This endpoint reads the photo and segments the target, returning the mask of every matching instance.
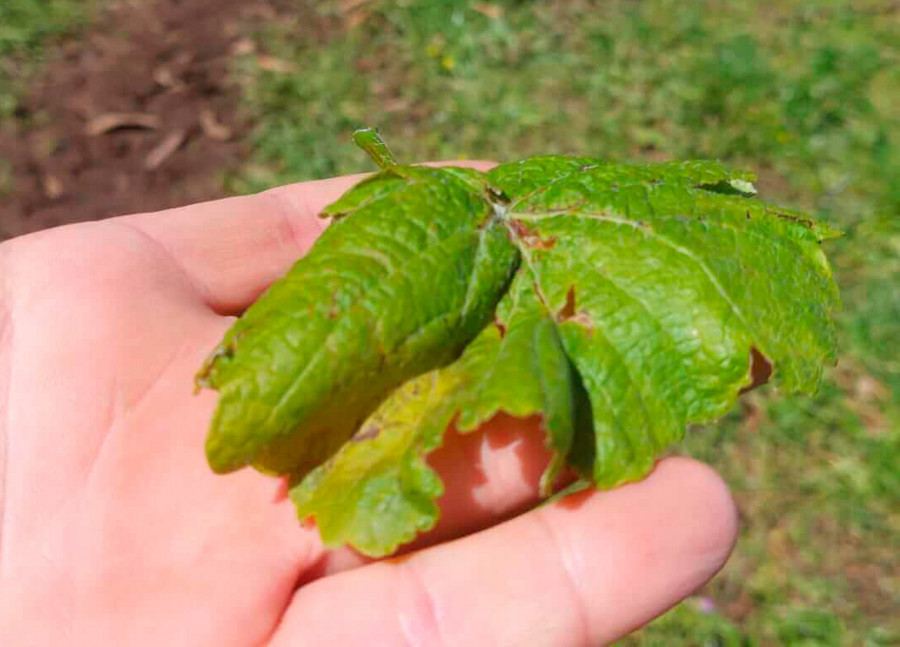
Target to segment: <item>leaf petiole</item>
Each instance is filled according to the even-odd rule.
[[[370,157],[378,166],[382,170],[398,165],[395,157],[379,134],[375,128],[363,128],[355,131],[352,136],[355,144],[366,152]]]

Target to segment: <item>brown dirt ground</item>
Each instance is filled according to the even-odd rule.
[[[0,240],[55,225],[168,207],[221,196],[223,172],[235,167],[245,154],[248,125],[238,113],[239,90],[228,75],[234,57],[253,48],[247,36],[262,21],[274,18],[277,4],[271,0],[128,0],[110,5],[86,30],[62,43],[38,78],[34,79],[14,123],[0,128],[0,156],[12,164],[12,190],[0,199]]]

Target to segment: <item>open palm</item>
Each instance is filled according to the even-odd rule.
[[[234,318],[307,249],[324,226],[314,213],[352,184],[354,177],[289,186],[259,195],[51,230],[0,244],[0,644],[7,645],[589,645],[605,643],[648,621],[705,582],[724,564],[736,534],[735,509],[724,485],[707,467],[685,459],[664,460],[647,480],[609,492],[582,493],[481,530],[528,508],[536,500],[537,480],[547,459],[536,421],[495,419],[481,435],[455,436],[431,460],[448,484],[442,523],[405,557],[369,564],[349,550],[325,551],[313,529],[300,527],[278,481],[248,470],[222,477],[207,468],[202,445],[216,394],[192,395],[192,375]]]

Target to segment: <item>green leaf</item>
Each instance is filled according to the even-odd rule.
[[[433,371],[412,380],[394,392],[337,454],[312,472],[298,485],[291,490],[291,496],[300,517],[315,516],[323,542],[331,546],[349,543],[368,555],[379,556],[391,553],[401,544],[414,539],[417,533],[431,529],[438,520],[439,511],[435,501],[444,491],[441,481],[424,460],[424,455],[439,446],[446,426],[451,420],[441,405],[443,398],[451,396],[456,385],[449,376]]]
[[[471,432],[502,410],[516,417],[543,414],[548,446],[556,456],[544,476],[543,489],[547,494],[571,447],[578,414],[578,397],[583,397],[574,382],[577,378],[562,346],[555,321],[536,296],[523,274],[500,304],[496,324],[486,327],[457,362],[411,381],[393,394],[331,461],[316,469],[290,493],[301,517],[315,516],[324,541],[330,545],[350,543],[372,556],[390,553],[401,543],[413,539],[417,531],[430,529],[439,515],[433,501],[442,491],[439,478],[425,465],[424,456],[441,445],[446,428],[452,421],[461,433]]]
[[[220,396],[207,441],[207,457],[215,472],[227,472],[251,464],[264,471],[300,477],[334,453],[392,390],[413,376],[452,361],[491,318],[520,257],[470,177],[452,171],[412,167],[393,167],[360,184],[333,207],[345,215],[326,230],[313,249],[246,311],[226,335],[198,376],[198,384],[219,390]]]
[[[774,382],[787,392],[816,390],[825,364],[836,360],[833,314],[839,297],[820,243],[837,233],[799,213],[778,209],[754,199],[753,176],[710,161],[625,166],[590,158],[542,157],[499,166],[486,174],[464,169],[398,166],[373,137],[366,145],[387,169],[356,186],[324,212],[336,220],[311,251],[237,322],[201,373],[199,382],[220,390],[220,399],[207,446],[210,463],[219,472],[247,465],[293,477],[291,496],[301,518],[314,517],[326,545],[350,544],[370,555],[386,555],[437,523],[443,484],[426,462],[450,426],[469,434],[501,412],[520,418],[539,416],[552,458],[541,483],[547,496],[565,465],[600,488],[644,477],[662,451],[681,438],[688,424],[712,421],[726,413],[753,380],[752,358],[771,365]]]
[[[545,474],[544,489],[549,494],[551,481],[563,464],[572,444],[578,406],[574,372],[564,351],[554,319],[536,297],[530,282],[521,275],[499,306],[496,324],[486,327],[456,363],[413,380],[394,393],[335,456],[292,490],[291,495],[301,516],[316,516],[324,542],[333,545],[350,543],[372,556],[391,553],[399,544],[414,538],[417,531],[430,529],[437,520],[439,510],[432,500],[442,492],[439,478],[427,467],[423,456],[440,446],[446,429],[453,420],[460,433],[470,433],[502,410],[519,418],[543,413],[548,445],[556,457]]]
[[[731,179],[720,166],[668,164],[638,167],[605,165],[561,178],[516,200],[505,214],[528,236],[520,236],[524,271],[531,273],[546,305],[553,312],[571,311],[559,327],[565,348],[580,373],[591,400],[596,441],[595,484],[601,487],[644,476],[660,451],[681,437],[686,424],[710,421],[725,414],[751,380],[749,358],[754,347],[774,365],[776,379],[786,391],[814,391],[821,377],[823,363],[835,360],[835,332],[830,316],[837,304],[837,292],[819,243],[821,236],[811,222],[794,218],[758,202],[703,189]]]

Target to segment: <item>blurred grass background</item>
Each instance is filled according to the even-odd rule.
[[[846,305],[840,320],[842,358],[815,398],[782,399],[767,389],[751,395],[721,424],[690,433],[686,451],[715,465],[733,487],[743,515],[742,536],[732,560],[711,586],[624,643],[631,645],[900,645],[898,554],[900,550],[900,93],[900,7],[883,2],[780,0],[675,2],[671,0],[535,2],[440,1],[324,2],[294,20],[278,21],[258,36],[258,46],[277,61],[248,57],[239,68],[245,88],[245,108],[255,118],[254,159],[229,180],[233,191],[254,190],[286,182],[371,169],[368,160],[348,143],[350,132],[361,124],[378,126],[401,160],[476,158],[507,160],[547,152],[595,155],[620,160],[653,160],[695,157],[718,158],[757,170],[763,195],[771,201],[806,209],[847,232],[829,248]]]
[[[23,122],[27,117],[17,114],[21,98],[27,90],[29,80],[41,67],[45,60],[45,54],[56,37],[75,31],[87,21],[91,8],[100,0],[0,0],[0,132],[14,121]],[[0,199],[15,190],[12,167],[8,160],[0,153]]]
[[[732,486],[742,512],[742,536],[731,561],[713,583],[673,611],[624,641],[624,645],[900,645],[900,471],[900,3],[881,0],[694,0],[526,1],[410,0],[284,1],[296,10],[278,12],[235,63],[234,74],[243,89],[243,111],[254,123],[251,158],[223,179],[229,193],[253,191],[288,182],[372,169],[366,158],[348,142],[351,131],[360,125],[378,126],[401,160],[480,158],[506,161],[537,153],[573,153],[636,161],[694,157],[717,158],[756,170],[764,199],[801,209],[844,230],[846,236],[827,244],[845,304],[839,321],[842,356],[815,398],[782,398],[767,388],[750,394],[722,423],[691,431],[682,449],[714,465]],[[86,4],[77,0],[2,0],[0,7],[0,58],[15,49],[38,61],[45,37],[82,20]],[[13,118],[18,81],[5,78],[0,67],[0,118]]]
[[[14,118],[19,99],[26,90],[28,79],[44,61],[47,42],[63,33],[70,33],[86,22],[92,7],[100,0],[1,0],[0,5],[0,120]]]

